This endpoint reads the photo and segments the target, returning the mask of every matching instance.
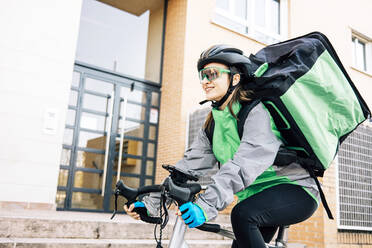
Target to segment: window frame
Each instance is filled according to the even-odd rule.
[[[227,0],[228,4],[228,9],[224,9],[217,6],[217,2],[214,11],[214,16],[212,22],[234,31],[254,39],[265,44],[270,44],[282,41],[288,38],[288,0],[265,0],[265,23],[271,23],[271,10],[270,6],[269,1],[278,1],[279,5],[279,24],[279,33],[269,32],[269,27],[267,24],[264,28],[255,23],[256,14],[258,14],[254,11],[255,7],[255,0],[246,0],[246,13],[247,17],[244,19],[234,14],[236,0]],[[223,21],[218,20],[218,16],[225,18],[235,23],[244,26],[245,32],[238,31],[232,27],[227,23],[223,23]],[[261,33],[264,37],[260,36],[256,33]]]
[[[352,67],[362,72],[372,75],[372,39],[367,38],[367,37],[355,32],[352,32],[351,36],[352,48],[351,46],[352,60]],[[363,63],[362,68],[357,62],[359,58],[358,55],[357,51],[357,47],[358,43],[363,45]]]

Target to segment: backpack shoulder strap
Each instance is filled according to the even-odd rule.
[[[247,117],[250,112],[260,101],[260,99],[256,99],[254,100],[246,103],[242,103],[242,107],[239,112],[237,116],[238,118],[237,125],[238,133],[241,140],[243,134],[245,121]]]
[[[244,124],[247,117],[250,112],[260,101],[260,99],[255,99],[257,100],[249,101],[251,102],[242,103],[242,107],[239,112],[237,116],[238,117],[237,126],[240,139],[241,139],[243,134],[244,128]],[[205,128],[204,130],[206,133],[206,135],[211,145],[213,144],[213,135],[215,124],[214,119],[212,119],[211,128],[209,129]]]
[[[214,130],[215,124],[213,117],[211,121],[211,125],[210,129],[205,128],[204,130],[209,141],[212,147],[213,137]]]

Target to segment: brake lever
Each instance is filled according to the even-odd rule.
[[[112,217],[110,219],[112,220],[115,216],[117,212],[117,204],[118,206],[117,202],[120,191],[117,189],[115,191],[115,195],[114,193],[115,197],[115,206]]]

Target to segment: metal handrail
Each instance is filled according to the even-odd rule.
[[[108,112],[109,118],[107,135],[106,140],[106,145],[105,154],[103,174],[102,183],[102,187],[101,196],[104,196],[105,190],[106,177],[107,171],[108,161],[110,141],[111,131],[112,122],[113,114],[114,96],[114,90],[111,95],[111,100],[110,107]]]

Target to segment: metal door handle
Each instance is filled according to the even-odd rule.
[[[122,119],[122,125],[120,137],[119,155],[118,160],[117,177],[117,183],[120,179],[121,167],[122,160],[123,146],[124,139],[125,125],[126,113],[127,107],[128,97],[125,97],[124,102],[123,110],[124,108]]]
[[[105,187],[107,170],[108,162],[109,150],[110,142],[111,130],[113,115],[114,96],[114,90],[111,94],[111,100],[110,107],[108,112],[109,118],[108,128],[106,140],[105,157],[104,164],[104,168],[103,175],[101,196],[104,196],[105,191]]]

